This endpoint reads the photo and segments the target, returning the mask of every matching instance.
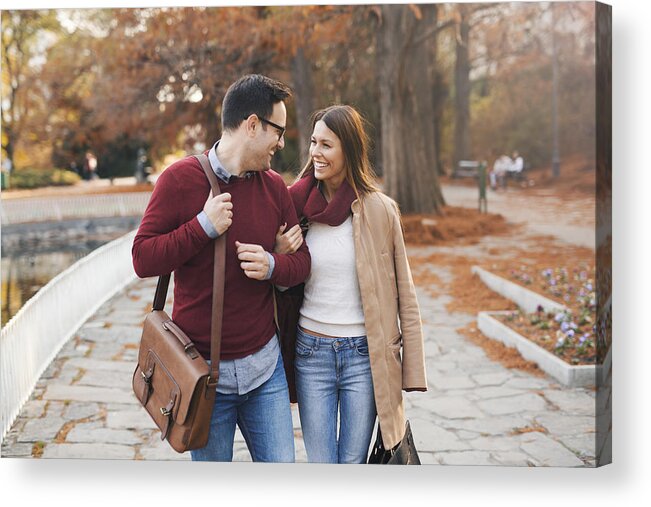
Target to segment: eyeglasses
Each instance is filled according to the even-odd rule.
[[[269,125],[276,129],[279,133],[279,135],[278,139],[280,140],[284,135],[286,128],[276,124],[264,118],[260,117],[259,116],[260,121]]]

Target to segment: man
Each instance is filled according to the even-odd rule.
[[[294,462],[293,428],[286,380],[274,321],[273,284],[292,286],[304,281],[310,271],[310,255],[304,243],[295,254],[272,254],[277,230],[283,225],[294,226],[298,221],[289,193],[280,175],[269,169],[275,150],[283,149],[286,120],[285,101],[291,93],[284,84],[261,75],[247,75],[235,82],[227,91],[222,104],[222,137],[208,152],[209,161],[219,180],[221,195],[211,196],[209,183],[198,161],[191,156],[173,164],[159,177],[135,239],[132,252],[135,271],[140,277],[157,276],[174,271],[175,281],[173,319],[193,341],[204,358],[209,359],[211,329],[213,254],[213,238],[226,233],[225,299],[219,378],[209,440],[206,447],[191,452],[192,460],[215,461],[232,461],[235,426],[239,426],[254,461]]]
[[[513,161],[512,165],[510,169],[512,177],[516,180],[522,180],[523,176],[524,164],[523,158],[519,155],[518,151],[514,151],[512,157]]]
[[[496,191],[498,187],[506,188],[506,176],[508,171],[512,164],[511,158],[507,155],[501,155],[495,162],[490,177],[491,188]]]

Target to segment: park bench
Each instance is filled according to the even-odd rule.
[[[461,160],[455,168],[454,168],[452,176],[453,178],[468,177],[478,177],[478,169],[480,165],[480,161]]]

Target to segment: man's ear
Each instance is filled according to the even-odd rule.
[[[252,138],[255,137],[259,122],[256,114],[252,114],[245,120],[244,125],[245,131],[248,137]]]

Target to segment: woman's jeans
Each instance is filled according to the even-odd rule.
[[[365,336],[340,338],[329,338],[317,337],[306,333],[299,328],[297,332],[295,367],[297,394],[300,419],[308,461],[318,463],[365,463],[375,423],[376,411],[367,340]],[[340,424],[339,433],[337,437],[337,424],[338,414]]]
[[[242,432],[253,461],[258,462],[295,462],[295,452],[292,418],[286,378],[282,358],[280,354],[275,369],[270,378],[260,386],[245,395],[216,393],[216,398],[210,425],[210,434],[207,446],[190,452],[193,461],[232,461],[234,437],[236,424]]]

